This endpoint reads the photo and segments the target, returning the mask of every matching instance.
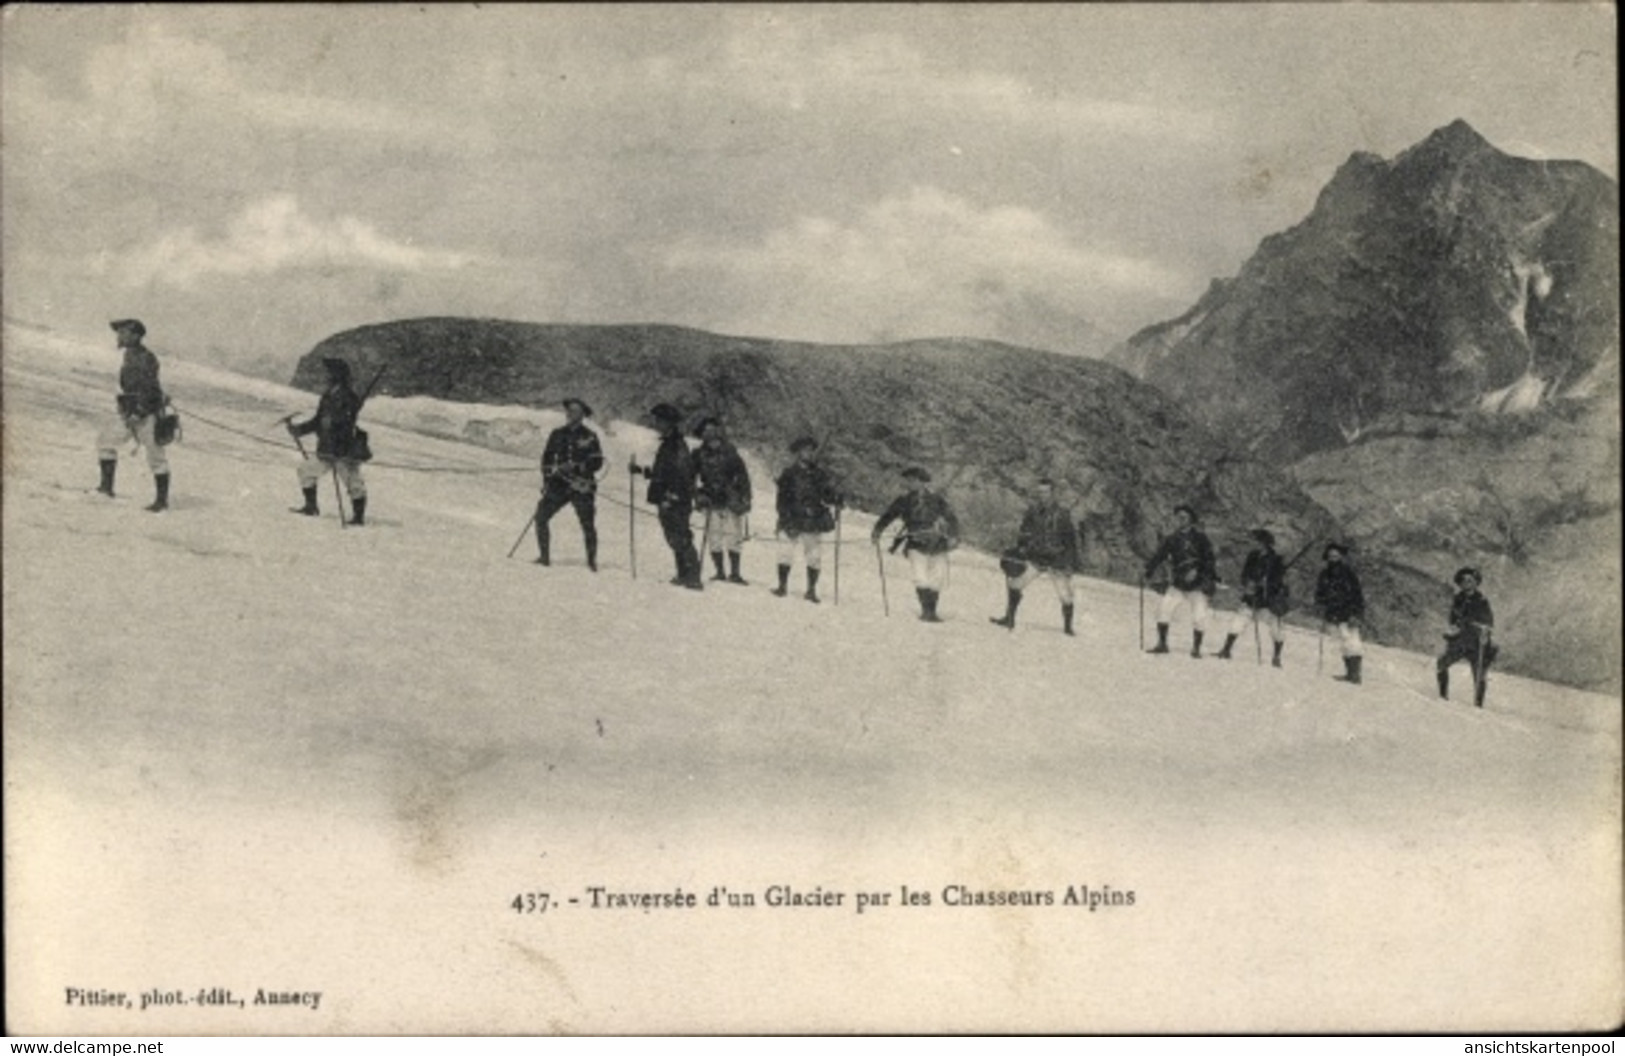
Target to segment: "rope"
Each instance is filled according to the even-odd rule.
[[[495,474],[530,473],[537,472],[533,467],[465,467],[426,465],[398,463],[374,459],[366,463],[372,467],[393,469],[416,472],[471,476]]]
[[[443,473],[454,475],[473,475],[536,472],[532,467],[481,467],[413,464],[371,459],[367,464],[372,467],[418,472]],[[216,421],[192,411],[181,408],[177,404],[177,409],[193,420],[220,430],[257,443],[290,451],[298,450],[296,446],[283,441],[247,431]]]
[[[189,418],[229,433],[248,439],[255,442],[291,451],[296,449],[288,443],[242,430],[213,420],[175,405],[177,411],[185,414]]]

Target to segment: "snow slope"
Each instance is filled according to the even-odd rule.
[[[585,570],[571,512],[554,520],[554,568],[504,557],[535,504],[539,445],[558,414],[377,398],[364,415],[374,450],[368,527],[341,530],[326,486],[321,519],[294,517],[296,454],[274,420],[313,407],[313,396],[166,356],[163,381],[187,417],[168,514],[144,513],[151,482],[138,458],[121,461],[116,501],[93,496],[95,418],[112,403],[114,349],[9,324],[5,332],[4,573],[7,999],[11,1031],[73,1034],[919,1030],[1223,1031],[1576,1029],[1617,1023],[1621,1008],[1620,702],[1499,675],[1484,710],[1434,698],[1430,657],[1372,648],[1359,689],[1317,673],[1315,637],[1294,632],[1283,672],[1255,664],[1250,641],[1232,663],[1139,653],[1135,590],[1084,580],[1075,640],[1061,636],[1056,602],[1035,584],[1013,635],[990,626],[1004,588],[989,556],[956,552],[941,627],[919,624],[905,564],[887,559],[888,618],[865,517],[849,514],[837,607],[828,556],[820,606],[771,596],[771,541],[747,544],[745,587],[678,590],[653,518],[636,513],[637,579],[629,569],[626,457],[654,446],[646,429],[602,422],[610,466],[600,497],[601,573]],[[71,1004],[66,988],[114,991],[321,991],[318,1008],[184,1004],[138,1010]],[[696,909],[590,909],[593,888],[697,892]],[[952,888],[1050,892],[1055,906],[946,906]],[[767,906],[773,885],[846,893],[840,907]],[[1080,887],[1134,894],[1133,906],[1066,907],[1063,895]],[[771,531],[771,467],[756,462],[756,532]],[[536,891],[580,903],[521,914],[512,900]],[[704,908],[715,887],[757,896],[753,908]],[[856,892],[888,892],[890,905],[855,912]],[[932,904],[900,906],[904,884]]]

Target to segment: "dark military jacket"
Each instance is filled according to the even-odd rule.
[[[1019,558],[1047,570],[1074,573],[1082,569],[1078,534],[1069,512],[1053,501],[1048,503],[1035,503],[1027,509],[1018,532],[1015,553]]]
[[[315,416],[309,420],[293,427],[295,435],[317,434],[317,455],[345,459],[355,455],[357,420],[361,406],[361,400],[348,384],[338,384],[329,387],[321,396]]]
[[[1326,621],[1333,623],[1343,623],[1362,618],[1364,614],[1363,596],[1357,575],[1344,561],[1334,564],[1328,564],[1319,575],[1314,598]]]
[[[776,483],[777,492],[776,503],[779,532],[791,535],[826,532],[834,529],[834,519],[829,507],[840,504],[840,497],[826,471],[814,462],[804,465],[797,461],[783,472]]]
[[[751,509],[752,491],[747,468],[736,447],[724,439],[714,446],[705,442],[693,453],[697,476],[697,492],[703,506],[742,515]]]
[[[1288,606],[1289,593],[1285,579],[1285,563],[1279,554],[1261,549],[1254,549],[1245,560],[1241,576],[1243,594],[1241,599],[1244,605],[1253,608],[1265,608],[1278,615],[1284,615]]]
[[[681,507],[692,507],[695,495],[695,465],[691,452],[681,435],[673,434],[662,438],[655,460],[649,471],[650,482],[646,494],[646,500],[653,505],[668,503]]]
[[[119,412],[127,417],[141,418],[156,414],[162,409],[165,399],[159,381],[159,363],[156,356],[143,345],[138,344],[125,349],[119,376],[120,394],[117,400]]]
[[[1210,595],[1216,590],[1217,580],[1214,553],[1208,537],[1194,527],[1180,529],[1166,537],[1145,567],[1145,575],[1148,580],[1164,561],[1169,561],[1173,587],[1181,591],[1199,590]]]
[[[581,423],[569,423],[552,431],[545,447],[541,463],[541,471],[547,487],[591,492],[596,490],[596,476],[605,461],[599,438],[595,432]]]
[[[872,531],[876,536],[894,521],[901,519],[904,526],[905,552],[919,551],[929,554],[945,553],[958,544],[959,526],[956,516],[943,497],[932,491],[907,492],[894,501],[882,515]]]
[[[1476,589],[1457,593],[1453,599],[1449,618],[1453,634],[1447,636],[1455,641],[1459,647],[1476,652],[1481,634],[1487,641],[1494,624],[1494,619],[1490,604],[1483,594]]]

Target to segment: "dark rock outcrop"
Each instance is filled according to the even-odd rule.
[[[1172,395],[1206,424],[1276,464],[1353,442],[1394,415],[1485,409],[1526,409],[1546,401],[1592,393],[1618,377],[1618,201],[1615,183],[1583,163],[1536,161],[1507,156],[1459,120],[1388,162],[1365,152],[1352,155],[1323,190],[1309,218],[1285,232],[1267,237],[1233,280],[1217,281],[1187,314],[1140,331],[1110,357]]]

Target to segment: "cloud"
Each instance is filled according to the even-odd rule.
[[[287,91],[254,82],[220,46],[171,31],[155,19],[137,19],[119,41],[92,49],[85,60],[79,93],[53,94],[40,75],[20,64],[6,74],[8,132],[34,133],[82,162],[100,157],[112,161],[133,151],[150,152],[159,141],[192,133],[239,136],[246,127],[365,136],[433,143],[448,130],[416,115],[379,102]]]
[[[1160,297],[1190,287],[1190,278],[1160,263],[1080,245],[1034,210],[1009,205],[980,209],[966,200],[931,187],[916,187],[906,194],[881,200],[850,224],[812,216],[770,233],[755,245],[733,246],[692,239],[666,247],[662,259],[674,273],[697,272],[717,299],[727,298],[717,328],[788,336],[817,334],[821,339],[858,341],[948,334],[1013,339],[1021,316],[1041,306],[1052,320],[1056,315],[1114,323],[1113,301],[1124,295]]]
[[[770,31],[756,25],[736,24],[717,67],[685,74],[702,82],[705,92],[742,93],[767,106],[799,112],[829,105],[951,115],[964,119],[994,121],[1003,126],[1070,135],[1091,132],[1143,138],[1164,138],[1188,144],[1212,142],[1225,132],[1215,115],[1162,104],[1152,106],[1041,86],[1009,74],[934,66],[919,46],[894,33],[874,32],[825,43],[799,25],[781,25]]]
[[[155,283],[187,288],[206,276],[266,275],[293,270],[363,268],[392,272],[456,271],[477,262],[475,255],[450,250],[421,248],[387,237],[365,221],[346,215],[322,222],[305,215],[293,195],[273,196],[252,204],[228,222],[221,237],[209,239],[191,227],[165,233],[149,245],[126,254],[98,253],[93,262],[93,269],[133,286]]]

